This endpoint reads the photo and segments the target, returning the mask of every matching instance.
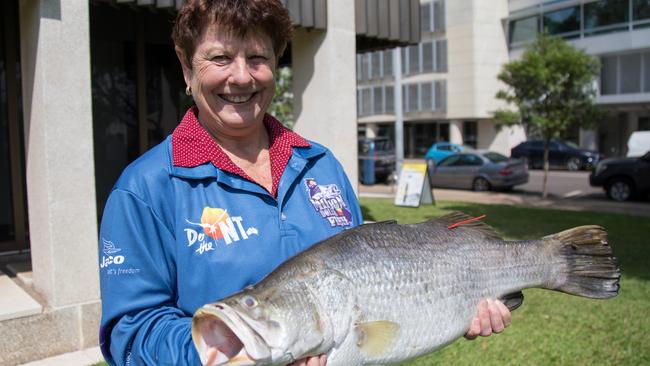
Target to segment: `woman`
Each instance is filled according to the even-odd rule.
[[[187,87],[186,92],[193,97],[196,105],[188,111],[171,136],[135,161],[124,171],[108,199],[101,225],[100,270],[103,311],[100,333],[101,350],[109,364],[196,365],[199,359],[191,340],[191,316],[198,307],[236,292],[258,281],[285,260],[319,241],[362,222],[360,209],[351,186],[340,165],[329,150],[286,129],[270,115],[265,114],[274,94],[274,74],[278,60],[290,38],[292,25],[285,9],[278,0],[186,0],[177,17],[173,37]],[[295,365],[325,365],[325,355],[297,361]]]

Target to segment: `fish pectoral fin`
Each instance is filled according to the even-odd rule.
[[[392,344],[399,334],[400,328],[399,324],[390,321],[383,320],[377,321],[358,323],[355,328],[357,336],[357,345],[362,353],[374,357],[379,356],[386,352],[391,344]]]
[[[523,304],[524,297],[523,293],[521,291],[513,293],[507,294],[499,298],[499,299],[510,311],[514,311],[515,310]]]

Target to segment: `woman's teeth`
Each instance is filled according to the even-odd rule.
[[[252,94],[237,95],[219,94],[219,97],[224,100],[231,103],[244,103],[250,100],[255,94],[256,93],[250,93]]]

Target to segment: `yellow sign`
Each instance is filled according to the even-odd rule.
[[[420,203],[429,204],[433,204],[433,197],[427,173],[427,163],[405,163],[402,166],[398,181],[398,186],[394,204],[400,206],[419,207]]]

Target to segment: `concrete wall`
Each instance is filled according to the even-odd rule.
[[[0,322],[0,334],[8,335],[0,338],[0,364],[9,365],[97,345],[98,321],[100,312],[97,243],[97,224],[95,194],[90,68],[89,25],[89,2],[74,0],[23,0],[19,2],[23,103],[26,146],[26,173],[33,280],[33,290],[46,307],[42,314]]]
[[[357,143],[356,72],[356,59],[354,2],[347,0],[329,0],[327,4],[327,31],[296,29],[292,46],[292,59],[294,96],[294,113],[296,120],[294,130],[306,138],[314,140],[330,148],[342,164],[350,180],[355,188],[358,180]]]
[[[467,0],[463,1],[446,1],[447,16],[448,62],[449,66],[448,81],[448,118],[489,118],[492,112],[504,104],[494,98],[497,91],[503,87],[497,80],[497,76],[503,66],[509,59],[505,32],[502,23],[502,19],[508,16],[508,8],[506,0],[485,1],[477,0]]]

